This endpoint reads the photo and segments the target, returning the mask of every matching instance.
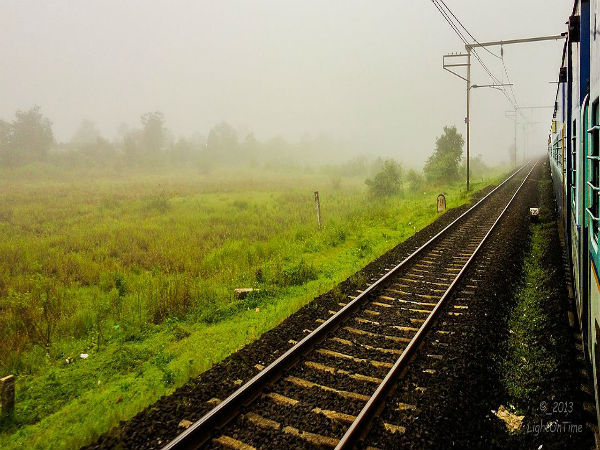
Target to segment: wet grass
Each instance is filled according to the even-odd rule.
[[[544,414],[539,408],[540,402],[548,402],[564,394],[568,390],[568,383],[564,379],[564,374],[568,372],[568,359],[570,354],[567,350],[571,347],[567,322],[567,304],[564,281],[561,271],[561,252],[554,209],[551,181],[547,177],[539,181],[540,216],[537,223],[532,223],[530,227],[530,244],[524,259],[521,283],[516,293],[515,304],[509,319],[509,327],[508,356],[504,364],[504,384],[511,403],[518,412],[533,415]]]
[[[363,178],[332,178],[327,173],[298,171],[285,173],[249,171],[198,173],[191,169],[150,173],[67,173],[40,166],[0,174],[0,359],[0,374],[17,374],[17,406],[14,416],[0,421],[0,448],[78,448],[158,399],[270,329],[318,295],[330,289],[374,259],[436,219],[436,195],[443,189],[451,208],[470,200],[461,183],[378,200],[368,195]],[[312,191],[320,190],[324,227],[317,229]],[[260,289],[242,300],[233,297],[234,287],[252,287]],[[473,192],[495,180],[487,179],[475,184]]]

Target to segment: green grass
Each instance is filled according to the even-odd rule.
[[[132,415],[253,340],[310,301],[434,220],[437,193],[445,191],[449,209],[470,200],[460,184],[382,199],[368,196],[363,178],[333,178],[326,173],[305,171],[274,173],[257,170],[201,174],[191,169],[150,173],[67,173],[51,167],[37,166],[0,173],[0,349],[0,374],[17,374],[17,404],[14,416],[0,422],[0,448],[76,449]],[[320,190],[324,229],[317,229],[312,191]],[[255,287],[261,290],[243,300],[234,299],[233,288]],[[475,182],[473,192],[499,178]]]
[[[549,400],[543,397],[546,392],[557,392],[557,386],[548,388],[548,384],[557,377],[564,360],[564,350],[568,344],[561,333],[557,331],[557,308],[560,312],[561,299],[556,280],[558,276],[555,266],[552,262],[554,249],[551,245],[558,245],[556,233],[556,222],[553,213],[553,197],[551,181],[547,178],[539,181],[539,193],[541,201],[539,221],[530,225],[530,245],[526,252],[522,272],[522,278],[515,297],[515,306],[511,312],[509,320],[510,337],[508,343],[508,354],[503,367],[503,382],[511,403],[520,412],[524,412],[533,405],[538,405],[540,400]]]

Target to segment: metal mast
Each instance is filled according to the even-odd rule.
[[[471,44],[465,44],[466,54],[448,54],[443,56],[443,68],[447,70],[462,79],[466,81],[467,85],[466,94],[466,116],[465,120],[466,126],[466,189],[469,190],[470,186],[470,175],[469,171],[470,163],[470,92],[471,88],[480,87],[499,87],[506,86],[502,84],[481,86],[471,85],[471,54],[474,49],[492,46],[500,46],[527,43],[545,41],[564,39],[566,34],[553,35],[507,40],[502,41],[478,42]],[[458,57],[466,58],[466,62],[455,64],[446,64],[446,58],[455,58]],[[453,67],[466,67],[466,78],[454,71]],[[520,108],[515,104],[515,112]]]

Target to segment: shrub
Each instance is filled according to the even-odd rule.
[[[392,160],[385,160],[383,164],[381,171],[376,174],[372,179],[367,179],[365,182],[369,188],[370,192],[374,195],[379,196],[388,196],[400,194],[402,191],[402,168],[398,163]]]
[[[317,279],[318,275],[314,265],[307,265],[303,259],[299,261],[299,262],[285,266],[279,275],[277,281],[280,286],[288,286],[301,285],[309,281]]]
[[[423,176],[419,173],[412,169],[407,173],[406,180],[408,184],[408,187],[411,192],[415,192],[419,191],[423,188],[424,180]]]

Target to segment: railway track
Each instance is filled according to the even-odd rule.
[[[444,313],[459,318],[467,306],[459,303],[449,311],[443,308],[447,298],[454,294],[468,295],[475,286],[459,283],[469,265],[531,174],[533,167],[522,167],[467,211],[394,267],[389,267],[363,291],[356,292],[327,317],[318,319],[314,330],[305,330],[307,335],[267,367],[256,367],[261,371],[224,400],[214,399],[214,408],[165,446],[163,450],[197,449],[201,448],[245,450],[264,448],[285,448],[304,449],[327,448],[338,450],[354,448],[365,436],[374,417],[381,409],[384,400],[407,369],[409,363],[432,326]],[[384,423],[385,430],[390,433],[404,433],[403,423]],[[412,404],[399,404],[399,410],[413,408]]]

